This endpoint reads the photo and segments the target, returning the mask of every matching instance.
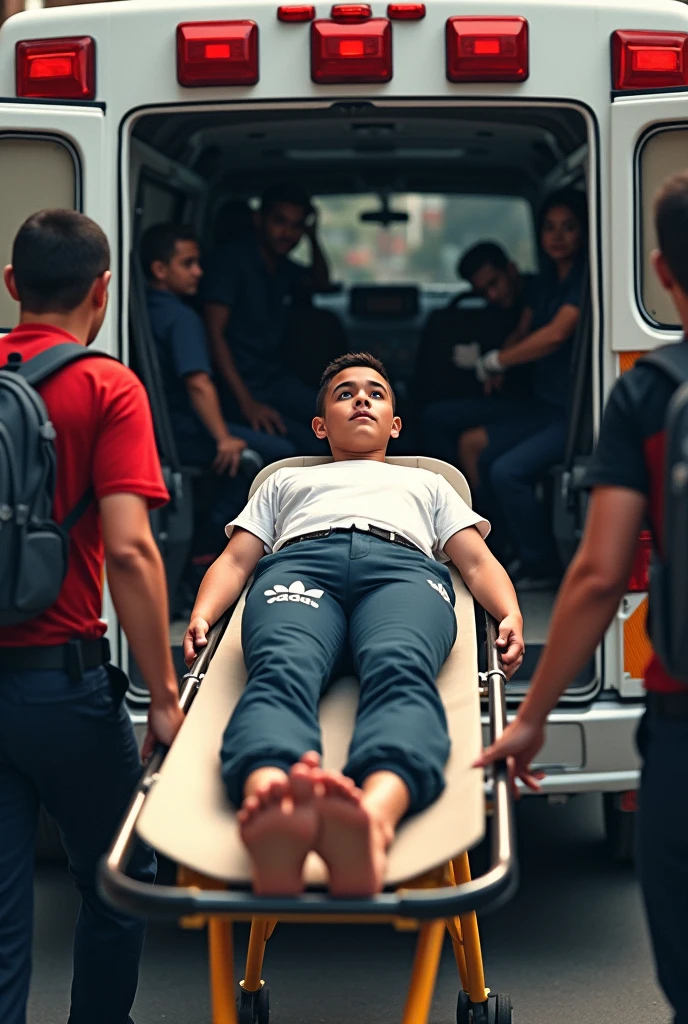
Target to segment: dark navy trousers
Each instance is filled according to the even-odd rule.
[[[345,771],[359,786],[373,771],[392,770],[405,781],[411,794],[410,813],[421,811],[437,798],[444,786],[444,770],[450,747],[444,710],[435,680],[457,637],[453,589],[447,568],[422,554],[359,532],[349,532],[299,543],[260,559],[242,618],[242,643],[248,674],[247,685],[226,730],[221,753],[223,776],[231,802],[241,804],[246,776],[261,766],[275,766],[287,770],[309,750],[321,751],[317,706],[330,678],[344,656],[350,656],[361,685],[358,714]]]
[[[119,913],[103,903],[96,891],[96,868],[117,830],[140,774],[140,760],[131,722],[125,708],[112,694],[106,668],[87,671],[79,682],[72,682],[63,671],[30,671],[0,674],[0,1021],[4,1024],[25,1024],[31,967],[34,843],[39,808],[41,801],[58,824],[69,861],[69,868],[82,899],[74,940],[74,967],[69,1024],[127,1024],[137,985],[139,961],[144,939],[145,921]],[[152,882],[156,874],[153,851],[143,848],[135,854],[134,873],[138,879]]]
[[[640,795],[637,840],[638,865],[659,981],[675,1012],[674,1024],[688,1024],[688,813],[688,721],[665,719],[646,711],[638,732],[638,746],[644,760]]]

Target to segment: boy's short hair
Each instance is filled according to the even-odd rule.
[[[304,209],[306,216],[310,215],[314,210],[309,196],[305,190],[296,183],[285,181],[270,185],[264,191],[261,197],[261,214],[265,215],[270,213],[275,206],[282,203],[298,206]]]
[[[334,378],[341,372],[350,368],[366,366],[374,370],[388,383],[394,412],[396,409],[396,397],[387,371],[382,362],[371,354],[365,353],[348,353],[337,358],[328,365],[321,376],[316,405],[316,415],[324,416],[325,402],[329,386]]]
[[[110,250],[108,240],[101,228],[91,219],[76,211],[65,209],[45,209],[32,214],[21,226],[14,240],[11,259],[17,291],[22,309],[38,314],[71,312],[83,302],[95,280],[107,271],[110,265]]]
[[[684,293],[688,294],[688,171],[683,171],[672,176],[665,181],[657,195],[655,202],[655,223],[659,247],[673,276]]]
[[[197,243],[197,238],[193,228],[187,225],[171,223],[161,223],[148,228],[141,239],[140,250],[140,255],[142,267],[147,279],[152,279],[151,267],[153,262],[159,261],[168,264],[174,255],[177,242],[186,241]]]
[[[461,258],[458,264],[457,271],[458,275],[469,282],[476,273],[485,266],[489,265],[500,271],[506,271],[511,261],[501,246],[494,242],[482,242],[469,249]]]

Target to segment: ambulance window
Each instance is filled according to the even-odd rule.
[[[478,242],[489,240],[499,243],[524,273],[534,273],[537,268],[537,250],[531,205],[519,195],[391,194],[388,199],[389,210],[405,214],[405,221],[392,221],[386,227],[378,220],[361,219],[363,214],[381,211],[381,198],[373,194],[315,196],[315,204],[318,210],[319,236],[331,266],[333,280],[348,284],[372,282],[457,285],[456,266],[461,254]],[[294,256],[308,262],[308,247],[303,241]]]
[[[655,325],[674,329],[679,326],[676,321],[676,313],[668,293],[661,286],[651,265],[651,255],[657,244],[654,222],[654,199],[659,189],[667,177],[688,167],[688,129],[676,129],[657,131],[647,139],[640,153],[640,257],[639,261],[640,283],[640,293],[644,312]]]
[[[75,209],[77,204],[77,175],[75,158],[71,150],[55,139],[0,134],[0,255],[0,267],[10,262],[12,243],[18,229],[27,217],[38,210],[48,208],[62,208]],[[0,291],[0,332],[11,329],[17,322],[17,307],[3,287]]]

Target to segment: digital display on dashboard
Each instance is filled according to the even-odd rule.
[[[363,318],[411,318],[417,316],[419,311],[419,302],[418,289],[414,286],[356,286],[351,289],[350,298],[350,312],[352,316]]]

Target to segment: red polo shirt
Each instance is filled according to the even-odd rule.
[[[55,373],[38,387],[56,431],[57,482],[53,515],[59,524],[92,485],[97,500],[116,493],[132,493],[146,498],[151,509],[163,505],[169,497],[162,478],[147,395],[142,384],[132,371],[114,360],[94,358],[80,361]],[[68,572],[56,603],[43,614],[29,622],[0,629],[0,647],[62,644],[73,638],[96,638],[103,635],[107,626],[101,619],[104,552],[98,508],[94,501],[70,533]],[[77,340],[61,329],[41,324],[23,324],[0,339],[0,367],[5,364],[10,353],[20,352],[24,361],[59,343]]]

